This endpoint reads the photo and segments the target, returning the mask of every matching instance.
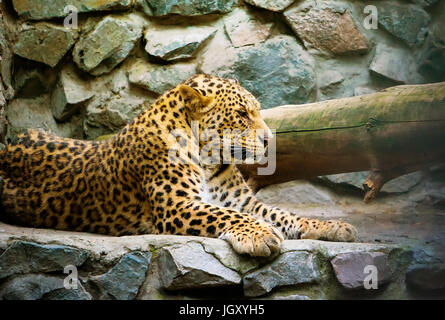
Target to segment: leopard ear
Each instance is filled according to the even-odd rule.
[[[184,101],[185,105],[192,113],[197,114],[201,114],[205,113],[210,110],[211,106],[212,99],[204,95],[197,89],[195,89],[187,85],[181,84],[178,89]]]

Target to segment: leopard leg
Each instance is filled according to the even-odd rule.
[[[218,238],[228,241],[237,253],[258,257],[264,257],[273,256],[279,253],[283,237],[279,231],[270,224],[245,213],[203,202],[199,191],[200,177],[193,176],[176,180],[179,176],[174,176],[174,184],[165,179],[157,179],[158,183],[146,183],[153,213],[153,222],[155,233],[160,234],[199,236]],[[175,170],[171,170],[168,176],[173,177]]]
[[[286,239],[315,239],[346,242],[354,242],[357,238],[357,230],[351,224],[335,220],[329,220],[325,221],[300,217],[292,213],[276,208],[271,207],[261,202],[257,199],[239,171],[235,166],[225,168],[227,170],[220,172],[218,176],[213,175],[210,179],[213,195],[213,201],[222,205],[251,215],[272,224],[283,234]]]

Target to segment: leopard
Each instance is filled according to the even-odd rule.
[[[322,220],[302,217],[297,214],[261,202],[234,161],[236,151],[243,150],[240,155],[245,159],[261,148],[265,150],[275,136],[260,115],[261,106],[258,100],[236,80],[205,74],[197,74],[161,95],[151,104],[145,101],[142,112],[112,137],[103,141],[63,138],[41,130],[29,129],[7,145],[0,153],[0,203],[3,209],[0,218],[4,222],[25,227],[87,232],[112,236],[124,236],[148,234],[193,236],[219,238],[227,241],[237,253],[254,257],[269,257],[278,255],[284,240],[309,239],[330,241],[353,242],[357,240],[357,229],[350,224],[339,220]],[[207,145],[205,139],[196,139],[205,130],[210,130],[223,142],[229,136],[233,145],[225,154],[225,161],[203,161],[199,156]]]

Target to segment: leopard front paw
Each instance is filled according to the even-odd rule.
[[[356,242],[358,233],[356,228],[352,225],[348,223],[340,221],[334,220],[329,220],[327,221],[312,221],[308,223],[301,234],[301,239],[315,239],[332,241],[339,242]]]
[[[235,224],[221,234],[220,238],[228,241],[237,253],[242,254],[247,254],[254,257],[264,257],[275,256],[279,254],[283,237],[280,232],[271,225],[262,221],[257,221],[247,224],[245,223]]]

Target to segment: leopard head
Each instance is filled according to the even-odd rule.
[[[207,156],[214,161],[235,162],[245,161],[256,162],[264,153],[270,140],[273,136],[271,131],[260,115],[260,104],[255,97],[235,80],[206,75],[198,75],[191,78],[178,87],[191,120],[199,126],[199,144],[201,151],[201,156]]]

